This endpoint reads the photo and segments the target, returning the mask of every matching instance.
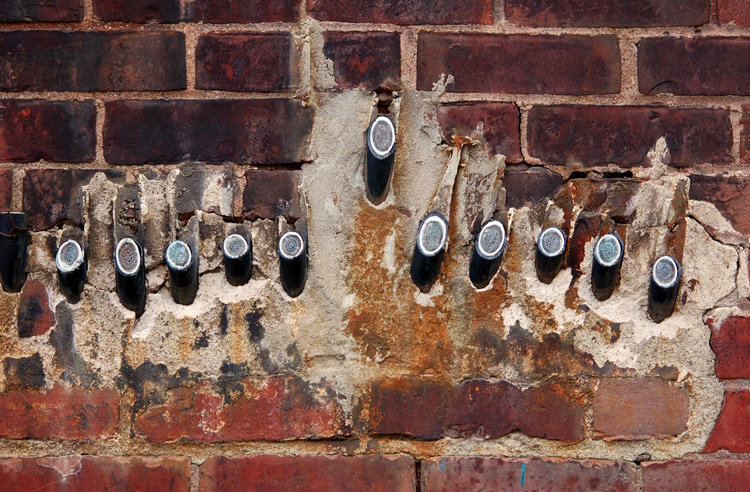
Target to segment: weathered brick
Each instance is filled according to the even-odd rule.
[[[365,399],[369,411],[367,425],[368,432],[377,435],[402,435],[431,440],[445,436],[466,437],[499,438],[517,429],[530,436],[569,441],[584,439],[584,418],[582,405],[557,385],[549,384],[530,388],[524,391],[506,382],[489,382],[481,380],[469,380],[456,387],[444,383],[424,381],[413,379],[374,380]]]
[[[175,192],[173,204],[178,215],[191,214],[198,210],[207,211],[227,216],[233,216],[238,215],[235,210],[235,197],[239,196],[240,191],[234,171],[231,165],[219,167],[207,166],[199,164],[188,163],[180,166],[179,171],[174,183]]]
[[[119,426],[119,410],[120,398],[118,392],[111,390],[97,390],[86,392],[80,389],[67,389],[56,386],[45,392],[41,393],[22,391],[12,391],[0,394],[0,414],[4,415],[0,422],[0,437],[15,439],[42,439],[87,440],[115,436]]]
[[[135,418],[135,428],[138,434],[153,442],[193,441],[205,442],[260,441],[277,441],[293,439],[330,438],[345,433],[342,412],[329,387],[314,388],[302,380],[294,377],[275,376],[263,381],[245,380],[242,384],[243,394],[228,403],[208,382],[191,387],[179,387],[167,391],[165,402],[148,408]]]
[[[693,108],[638,107],[626,106],[620,107],[564,105],[560,106],[535,106],[529,111],[528,138],[529,155],[551,165],[566,166],[578,164],[587,167],[613,164],[626,168],[651,165],[648,154],[660,138],[665,137],[670,156],[669,165],[673,167],[685,167],[706,163],[723,164],[732,162],[732,128],[727,111],[718,109]]]
[[[742,453],[750,452],[750,426],[748,422],[750,418],[750,392],[743,390],[730,390],[725,393],[721,411],[704,450],[707,453],[723,450],[727,450],[731,452]]]
[[[177,90],[186,88],[185,38],[183,33],[173,32],[73,32],[51,31],[13,31],[0,33],[0,90],[13,91],[124,91]]]
[[[125,100],[106,103],[106,122],[104,132],[104,150],[107,161],[112,164],[172,163],[193,160],[217,163],[229,161],[251,164],[273,164],[296,163],[309,159],[308,147],[313,115],[311,110],[303,108],[299,101],[283,99],[254,99],[250,100]]]
[[[506,162],[511,163],[521,162],[523,158],[521,151],[520,136],[520,114],[517,106],[511,103],[497,102],[474,102],[445,105],[441,106],[437,109],[437,117],[441,128],[444,141],[451,143],[453,135],[465,136],[480,140],[484,143],[491,155],[502,154],[506,156]]]
[[[94,159],[96,140],[95,132],[96,110],[93,101],[51,101],[29,100],[7,100],[0,100],[0,160],[14,162],[31,162],[43,159],[56,162],[89,162]]]
[[[7,358],[3,361],[6,389],[17,389],[42,388],[45,384],[45,374],[42,360],[38,352],[31,356],[19,358]]]
[[[652,492],[676,491],[685,492],[723,492],[744,490],[750,480],[750,461],[744,460],[708,460],[704,461],[690,460],[681,460],[679,461],[651,462],[643,463],[643,492]]]
[[[505,0],[505,19],[514,24],[541,27],[646,27],[669,26],[697,26],[709,22],[709,0],[645,0],[637,2],[613,0]]]
[[[196,50],[196,87],[200,89],[238,91],[260,91],[264,92],[287,91],[294,89],[298,86],[297,74],[298,55],[289,32],[279,32],[277,33],[214,33],[203,35],[199,38]]]
[[[422,33],[418,39],[417,70],[417,89],[430,91],[443,74],[453,76],[455,80],[445,88],[450,92],[483,92],[521,94],[611,94],[620,92],[621,76],[620,52],[617,39],[613,36],[549,36]]]
[[[10,169],[0,169],[0,212],[10,211],[12,203],[12,178],[13,171]]]
[[[747,83],[750,73],[750,38],[713,37],[709,38],[644,38],[638,44],[638,72],[640,93],[647,94],[670,93],[680,95],[750,95],[750,88]]]
[[[648,378],[612,379],[602,379],[594,396],[593,413],[593,426],[596,435],[607,439],[628,440],[642,440],[675,436],[687,430],[690,400],[687,394],[682,390],[661,379]]]
[[[503,185],[506,191],[506,208],[520,208],[526,206],[532,206],[554,196],[559,190],[562,184],[562,177],[558,174],[541,167],[524,167],[510,167],[506,168],[503,179]]]
[[[710,345],[716,355],[716,373],[718,378],[750,378],[750,317],[732,316],[720,322],[712,318],[708,319],[708,324],[711,329]]]
[[[548,492],[565,490],[567,492],[593,492],[597,491],[634,492],[638,490],[636,469],[632,463],[622,463],[607,461],[585,461],[531,458],[523,459],[508,459],[492,457],[447,457],[422,462],[422,491],[427,492],[470,492],[510,490],[532,490],[536,492]]]
[[[354,0],[341,1],[335,0],[307,0],[307,13],[318,20],[363,23],[388,23],[401,25],[420,24],[492,24],[494,20],[492,0],[477,0],[470,2],[463,2],[459,0]]]
[[[710,176],[694,174],[690,176],[691,184],[689,194],[690,200],[700,200],[712,203],[721,213],[724,218],[739,232],[746,235],[750,235],[750,218],[746,212],[748,203],[750,203],[750,178],[743,176]]]
[[[76,22],[83,20],[83,0],[39,0],[35,1],[23,0],[4,0],[0,5],[0,22]]]
[[[21,339],[46,334],[55,323],[55,317],[50,307],[48,294],[44,285],[36,279],[27,279],[21,292],[17,316],[17,323],[18,335]]]
[[[245,174],[246,181],[243,198],[243,215],[250,220],[258,218],[274,218],[280,215],[290,218],[297,218],[301,216],[299,189],[301,171],[279,170],[248,170]]]
[[[193,22],[220,23],[256,23],[260,22],[295,21],[299,16],[299,3],[294,0],[278,0],[274,1],[258,0],[196,0],[190,3],[190,9],[181,10],[181,0],[94,0],[94,15],[101,20],[143,23],[153,22],[160,23]]]
[[[37,457],[4,459],[0,460],[0,488],[5,492],[27,492],[32,490],[50,492],[190,492],[190,459],[185,457],[79,456],[66,456],[64,457]]]
[[[374,90],[382,87],[396,89],[400,87],[400,68],[401,64],[400,47],[400,39],[398,33],[376,32],[324,32],[323,54],[333,62],[334,80],[337,89],[355,89]]]
[[[718,22],[721,24],[728,24],[732,23],[740,27],[750,27],[750,4],[745,0],[717,0],[717,12]]]
[[[259,455],[234,457],[219,456],[208,458],[201,467],[200,478],[200,492],[259,492],[263,491],[288,492],[303,490],[310,492],[336,492],[353,491],[384,492],[413,492],[415,488],[414,460],[407,456],[395,456],[373,455],[348,457],[340,456],[301,455],[297,456],[279,456]]]

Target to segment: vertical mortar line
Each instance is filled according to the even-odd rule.
[[[12,169],[11,196],[11,204],[10,211],[23,211],[23,180],[25,176],[25,172],[21,165],[15,165]]]
[[[186,91],[189,93],[195,90],[196,80],[196,47],[201,31],[200,27],[195,25],[184,24],[185,45],[186,53]]]
[[[637,53],[637,40],[634,40],[629,33],[624,33],[618,38],[621,60],[621,87],[620,94],[627,99],[638,97],[639,93],[638,80]]]
[[[200,468],[198,464],[192,462],[192,458],[191,457],[190,470],[190,492],[200,492]]]
[[[297,0],[299,1],[300,11],[300,16],[298,22],[297,20],[297,24],[299,24],[307,17],[306,0]]]
[[[421,459],[415,459],[415,492],[422,492],[423,489],[422,484],[422,463]]]
[[[95,134],[95,139],[96,143],[95,148],[95,158],[92,164],[106,166],[107,164],[104,155],[104,130],[106,115],[105,103],[100,99],[95,99],[94,102],[96,109]]]
[[[742,120],[742,105],[740,104],[736,106],[729,106],[729,115],[732,128],[732,135],[733,139],[732,146],[732,152],[733,164],[736,165],[740,164],[742,156],[741,153]]]
[[[494,20],[494,24],[505,24],[504,5],[504,0],[494,0],[493,10]]]
[[[517,103],[520,115],[520,121],[519,125],[520,129],[520,138],[521,150],[523,161],[528,163],[539,162],[530,156],[527,139],[528,137],[528,122],[529,112],[532,106],[527,103]]]
[[[410,27],[404,30],[400,36],[401,60],[401,77],[404,90],[416,90],[417,84],[417,53],[418,31]]]
[[[93,0],[84,0],[83,8],[84,8],[83,22],[90,21],[94,20],[93,9]]]

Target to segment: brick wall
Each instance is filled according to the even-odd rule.
[[[20,293],[0,292],[0,490],[200,492],[274,490],[342,491],[617,490],[740,490],[750,478],[750,278],[749,272],[750,136],[750,8],[745,0],[244,0],[5,0],[0,3],[0,211],[24,211],[31,227],[26,283]],[[374,207],[364,195],[365,131],[378,113],[388,115],[397,127],[395,167],[386,202]],[[437,282],[427,294],[415,288],[408,274],[419,222],[437,203],[450,222],[449,245]],[[145,312],[137,317],[120,304],[115,288],[113,252],[117,239],[134,236],[144,245],[148,297]],[[493,216],[508,226],[508,245],[498,273],[488,287],[478,290],[467,280],[475,233]],[[309,235],[310,270],[303,295],[291,299],[281,288],[276,244],[282,231],[303,226]],[[163,254],[170,240],[191,240],[200,256],[198,296],[189,307],[173,303]],[[682,261],[683,275],[674,314],[659,324],[647,317],[649,270],[663,253]],[[626,244],[619,285],[609,300],[597,300],[590,289],[593,241],[605,232],[617,232]],[[54,260],[57,248],[66,238],[76,238],[87,247],[88,282],[79,302],[71,303],[60,293]],[[550,224],[569,234],[568,253],[561,273],[549,285],[538,281],[534,268],[535,237]],[[225,280],[220,249],[224,236],[239,229],[253,238],[254,272],[249,284],[234,287]]]

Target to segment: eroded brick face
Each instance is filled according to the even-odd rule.
[[[6,0],[0,7],[0,22],[74,22],[83,20],[84,11],[83,0],[44,0],[36,2],[31,2],[27,0]]]

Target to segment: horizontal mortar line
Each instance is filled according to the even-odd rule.
[[[229,23],[225,24],[217,23],[191,22],[169,23],[135,23],[111,21],[92,21],[84,23],[14,23],[0,24],[0,33],[6,32],[29,31],[64,31],[69,33],[82,32],[110,32],[114,33],[131,32],[143,33],[148,32],[181,32],[187,29],[196,29],[201,32],[225,31],[253,31],[275,33],[286,30],[291,31],[299,29],[301,22],[285,22]]]
[[[171,101],[188,100],[252,99],[300,99],[296,91],[277,92],[239,91],[224,91],[193,89],[187,90],[163,91],[134,91],[108,92],[104,91],[90,92],[62,91],[58,92],[52,91],[6,92],[0,91],[0,99],[15,99],[20,100],[31,99],[50,102],[74,100],[78,101],[91,100],[98,100],[106,102],[121,100],[141,99],[146,100],[167,100]]]
[[[595,106],[600,105],[623,106],[635,105],[642,106],[660,105],[671,107],[701,108],[702,107],[724,109],[728,107],[734,107],[738,109],[742,106],[750,104],[750,97],[733,95],[725,96],[708,96],[704,95],[688,96],[678,96],[670,94],[648,95],[644,94],[632,95],[628,94],[582,95],[513,94],[495,93],[471,93],[445,92],[439,96],[439,102],[443,103],[464,102],[479,102],[483,101],[502,102],[540,106],[572,105]],[[423,94],[424,99],[430,99],[433,93],[429,91],[417,91]]]
[[[720,379],[721,382],[725,390],[750,390],[750,379]]]

